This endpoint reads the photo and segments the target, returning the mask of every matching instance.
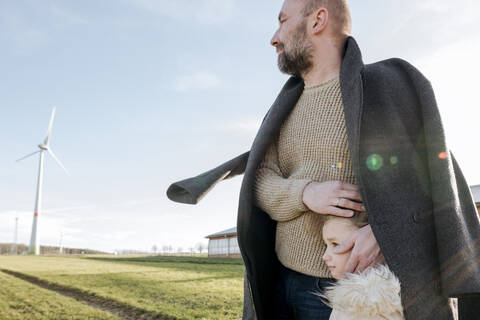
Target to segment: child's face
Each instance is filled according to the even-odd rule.
[[[334,253],[333,250],[349,237],[352,232],[358,229],[354,224],[349,221],[349,219],[342,218],[334,219],[327,220],[323,227],[323,239],[327,246],[327,248],[322,258],[326,263],[334,279],[338,279],[342,278],[347,260],[350,256],[351,251],[341,254]]]

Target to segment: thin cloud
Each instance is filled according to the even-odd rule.
[[[477,85],[476,77],[480,71],[480,63],[472,63],[480,54],[480,35],[452,43],[439,49],[428,57],[419,60],[420,69],[432,81],[439,109],[443,118],[448,144],[459,161],[463,172],[469,182],[479,181],[480,175],[478,168],[478,157],[472,156],[472,149],[471,138],[478,136],[477,121],[480,117],[476,93]]]
[[[58,20],[69,24],[77,24],[84,25],[89,23],[89,22],[86,18],[81,17],[76,14],[58,6],[54,4],[51,4],[50,9],[51,14]]]
[[[119,242],[123,240],[127,240],[137,235],[138,232],[130,230],[116,230],[108,233],[104,233],[93,235],[93,236],[105,241],[110,241]],[[127,241],[123,242],[126,246]]]
[[[133,206],[135,207],[144,205],[159,201],[159,199],[157,198],[153,198],[151,199],[138,199],[130,200],[120,203],[119,205],[123,207],[129,207]]]
[[[480,10],[480,3],[476,1],[466,0],[462,0],[454,2],[443,0],[428,0],[415,2],[413,8],[423,16],[429,16],[428,24],[430,25],[431,36],[435,37],[439,41],[448,44],[449,40],[454,41],[458,41],[476,34],[480,23],[478,19],[478,13]],[[444,18],[449,16],[449,20]]]
[[[260,127],[261,121],[260,119],[246,119],[244,120],[236,121],[223,124],[217,127],[218,130],[224,132],[229,132],[242,135],[247,135],[250,137],[254,137]]]
[[[176,20],[192,22],[192,18],[197,22],[208,25],[213,24],[221,24],[230,20],[234,11],[234,0],[199,0],[195,1],[181,0],[177,0],[173,1],[169,0],[125,0],[126,3],[148,11],[154,13],[171,18]]]
[[[174,90],[178,91],[183,92],[196,89],[209,89],[218,87],[221,83],[220,78],[216,74],[208,72],[199,72],[190,75],[186,75],[177,77],[174,82],[173,86]]]
[[[364,37],[360,45],[364,48],[367,62],[378,60],[393,56],[397,56],[408,59],[422,57],[428,58],[438,50],[453,43],[466,40],[476,36],[477,31],[480,27],[480,21],[477,17],[480,10],[480,3],[469,0],[461,0],[454,2],[443,0],[432,0],[409,2],[397,0],[389,3],[383,15],[376,17],[369,12],[353,11],[354,17],[354,34],[356,30],[356,21],[360,29],[366,25],[362,23],[362,19],[378,19],[377,24],[383,27],[373,32],[368,32],[364,29],[362,33]],[[373,51],[374,55],[370,56]]]
[[[46,31],[36,26],[33,26],[21,13],[5,8],[1,8],[0,13],[0,35],[3,35],[10,43],[11,47],[16,53],[27,54],[36,49],[43,46],[48,43],[49,39]]]
[[[55,208],[43,210],[44,213],[65,213],[80,210],[91,209],[96,208],[96,206],[88,205],[80,205],[76,206],[72,206],[57,208]]]
[[[18,242],[27,244],[30,240],[33,217],[32,212],[22,211],[5,211],[0,213],[0,242],[13,242],[15,225],[15,217],[18,217]],[[76,226],[75,227],[70,219],[45,215],[39,219],[39,233],[41,244],[55,244],[59,241],[61,232],[70,235],[77,234],[79,235],[84,233],[84,230]]]
[[[55,28],[66,24],[71,25],[84,25],[89,23],[89,21],[75,13],[55,4],[48,6],[43,6],[35,2],[26,3],[22,2],[15,5],[12,3],[0,3],[0,38],[4,38],[9,43],[4,47],[9,48],[17,54],[26,55],[30,54],[41,48],[45,47],[52,43],[52,32]],[[33,11],[35,14],[34,19],[32,15]],[[39,15],[41,19],[36,19]]]

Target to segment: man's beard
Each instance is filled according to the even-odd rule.
[[[278,66],[281,72],[295,76],[300,76],[310,70],[313,64],[312,59],[312,46],[307,40],[305,28],[306,28],[306,23],[301,23],[296,29],[291,38],[292,42],[288,51],[285,49],[285,45],[281,42],[278,47],[283,51],[278,56]]]

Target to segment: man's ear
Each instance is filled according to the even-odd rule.
[[[326,28],[329,16],[328,15],[328,10],[325,8],[319,8],[315,13],[313,17],[314,19],[313,30],[313,34],[317,34],[321,32]]]

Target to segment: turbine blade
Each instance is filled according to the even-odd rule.
[[[47,147],[49,142],[52,127],[54,119],[56,108],[55,106],[52,111],[50,120],[49,125],[47,130],[47,134],[44,143]]]
[[[49,147],[48,151],[50,154],[61,168],[65,171],[67,175],[70,175],[68,171],[60,161],[51,150]]]
[[[21,158],[16,160],[16,162],[20,161],[33,155],[37,153],[41,152],[41,150],[38,150],[25,156]]]

